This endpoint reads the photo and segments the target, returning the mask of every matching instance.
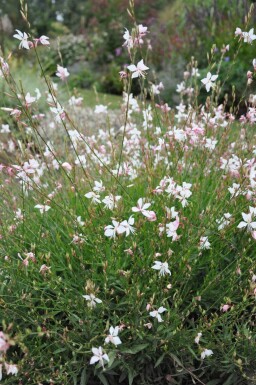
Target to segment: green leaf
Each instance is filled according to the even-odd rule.
[[[61,348],[57,349],[57,350],[52,353],[54,354],[58,354],[58,353],[66,351],[66,348]]]
[[[87,373],[86,372],[86,368],[84,368],[81,375],[80,385],[86,385],[88,381]]]
[[[167,353],[163,353],[158,359],[154,367],[155,368],[157,368],[162,362],[166,354]]]
[[[173,359],[179,366],[183,368],[183,365],[177,356],[172,353],[169,353],[170,355]]]
[[[207,385],[215,385],[220,384],[220,381],[222,380],[218,379],[212,379],[214,380],[210,380],[210,381],[205,384]]]
[[[101,373],[97,375],[99,376],[98,377],[102,384],[105,385],[109,385],[109,383],[106,377]]]
[[[128,368],[128,377],[129,385],[132,385],[134,379],[137,374],[135,370],[132,368]]]
[[[150,344],[146,343],[148,344],[142,344],[136,345],[129,349],[126,349],[122,350],[122,353],[131,354],[136,354],[141,351],[145,349]]]
[[[108,364],[108,368],[110,368],[112,365],[116,357],[116,355],[114,351],[112,351],[108,353],[109,360]]]
[[[123,382],[123,380],[127,378],[128,374],[126,371],[123,371],[120,376],[119,379],[119,383]]]

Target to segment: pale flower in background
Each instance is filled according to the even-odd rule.
[[[38,209],[39,209],[40,213],[42,214],[48,211],[48,209],[49,211],[51,207],[47,205],[43,205],[39,204],[35,206],[34,207]]]
[[[207,75],[208,76],[200,81],[204,84],[207,91],[208,93],[212,87],[213,88],[215,85],[214,83],[218,77],[218,75],[213,75],[209,72],[208,71]]]
[[[103,105],[96,105],[95,108],[94,113],[98,114],[107,113],[108,107]]]
[[[64,80],[70,75],[67,69],[68,68],[65,68],[59,65],[57,65],[57,69],[56,76],[60,78],[62,80]]]

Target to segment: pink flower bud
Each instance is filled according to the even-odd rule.
[[[226,304],[222,306],[221,309],[223,312],[227,312],[230,308],[231,306],[227,304]]]

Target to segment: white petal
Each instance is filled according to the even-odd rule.
[[[99,361],[101,359],[99,357],[93,356],[90,361],[90,364],[93,364]]]
[[[133,64],[132,64],[128,66],[127,69],[132,72],[137,71],[137,67]]]

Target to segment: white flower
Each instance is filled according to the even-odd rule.
[[[48,211],[51,207],[47,205],[43,205],[39,204],[35,206],[34,207],[39,209],[41,214],[42,214]]]
[[[239,223],[237,227],[240,228],[248,227],[247,228],[248,231],[252,231],[256,229],[256,222],[253,221],[253,218],[256,214],[256,209],[252,207],[249,207],[249,211],[250,211],[248,214],[244,213],[242,213],[242,216],[244,220]]]
[[[125,27],[125,32],[123,36],[123,37],[125,41],[123,45],[123,46],[127,46],[128,49],[133,48],[134,43],[133,40],[132,36],[130,34],[129,29],[128,31]]]
[[[224,213],[223,217],[220,217],[222,218],[216,220],[216,222],[219,226],[218,225],[218,230],[222,230],[223,229],[230,224],[230,222],[231,214],[229,213]]]
[[[84,223],[86,222],[82,221],[81,216],[78,216],[76,220],[77,220],[77,222],[80,226],[84,226],[86,224]]]
[[[92,308],[97,306],[95,305],[103,302],[101,301],[103,300],[101,300],[94,295],[95,294],[91,294],[89,295],[82,295],[82,297],[86,299],[88,302],[88,306]]]
[[[228,190],[230,192],[231,196],[231,198],[239,196],[241,194],[240,185],[240,184],[233,183],[232,187],[229,187]]]
[[[162,276],[166,275],[167,274],[171,275],[171,273],[168,266],[168,263],[166,262],[163,263],[159,261],[154,261],[155,265],[151,267],[153,268],[151,269],[159,270],[159,275]]]
[[[130,233],[133,234],[136,232],[135,228],[133,227],[134,223],[134,219],[133,216],[130,216],[128,220],[129,221],[125,220],[120,223],[121,226],[125,228],[126,236],[130,235]]]
[[[256,35],[254,33],[254,28],[253,28],[248,32],[242,32],[242,36],[244,40],[245,44],[246,43],[252,44],[253,40],[255,40],[256,39]]]
[[[99,181],[95,181],[94,184],[93,191],[96,192],[100,193],[101,192],[105,191],[105,186],[104,186],[102,181],[101,180]]]
[[[202,334],[200,331],[195,338],[195,340],[194,340],[196,344],[199,344],[199,341],[202,335]]]
[[[13,364],[9,364],[5,362],[5,367],[7,375],[11,374],[16,376],[18,373],[18,368],[17,366]]]
[[[208,242],[208,237],[200,237],[200,247],[199,245],[200,250],[210,249],[211,247],[211,245],[209,241]]]
[[[99,114],[103,113],[107,113],[107,111],[108,107],[103,105],[96,105],[95,108],[94,113]]]
[[[115,329],[112,325],[109,330],[109,334],[105,339],[105,343],[109,343],[110,342],[117,346],[118,345],[122,343],[119,337],[118,338],[119,328],[120,327],[116,326]]]
[[[104,235],[111,238],[115,238],[117,234],[118,235],[121,234],[127,231],[125,226],[121,224],[121,223],[114,220],[112,220],[112,225],[109,225],[104,228]]]
[[[150,315],[155,318],[157,318],[158,322],[163,322],[163,318],[162,320],[160,313],[161,314],[167,310],[167,309],[161,306],[159,309],[154,311],[150,312]]]
[[[105,352],[104,354],[101,346],[98,348],[92,348],[93,355],[90,360],[90,364],[94,364],[98,362],[100,363],[100,366],[104,367],[104,360],[108,362],[109,362],[109,358],[107,354]]]
[[[107,209],[112,210],[117,206],[117,202],[121,199],[121,196],[114,196],[113,194],[109,194],[111,195],[105,197],[102,201],[105,205],[105,208],[109,208]]]
[[[219,142],[216,140],[214,140],[210,138],[206,138],[205,143],[206,141],[205,145],[205,149],[206,148],[210,150],[214,150],[216,146],[216,144]]]
[[[205,359],[204,358],[212,355],[213,353],[213,351],[209,349],[204,349],[201,354],[201,359]]]
[[[89,192],[85,194],[85,197],[89,199],[92,199],[92,203],[101,203],[100,199],[100,195],[99,195],[94,192]]]
[[[137,66],[136,66],[133,64],[132,64],[127,67],[130,72],[131,70],[132,74],[132,78],[143,77],[145,77],[145,73],[143,73],[149,69],[149,67],[145,66],[143,60],[142,58],[142,60],[138,62]]]
[[[22,32],[16,29],[17,32],[18,33],[12,36],[21,41],[19,45],[19,48],[24,48],[29,50],[28,37],[27,33],[26,32],[22,33]]]
[[[65,112],[62,106],[58,103],[57,102],[57,107],[50,107],[50,110],[55,114],[56,114],[55,120],[60,123],[65,117]]]
[[[201,81],[205,86],[208,93],[213,86],[214,88],[214,83],[213,83],[218,77],[218,75],[212,75],[209,71],[207,74],[207,77],[201,80]]]

